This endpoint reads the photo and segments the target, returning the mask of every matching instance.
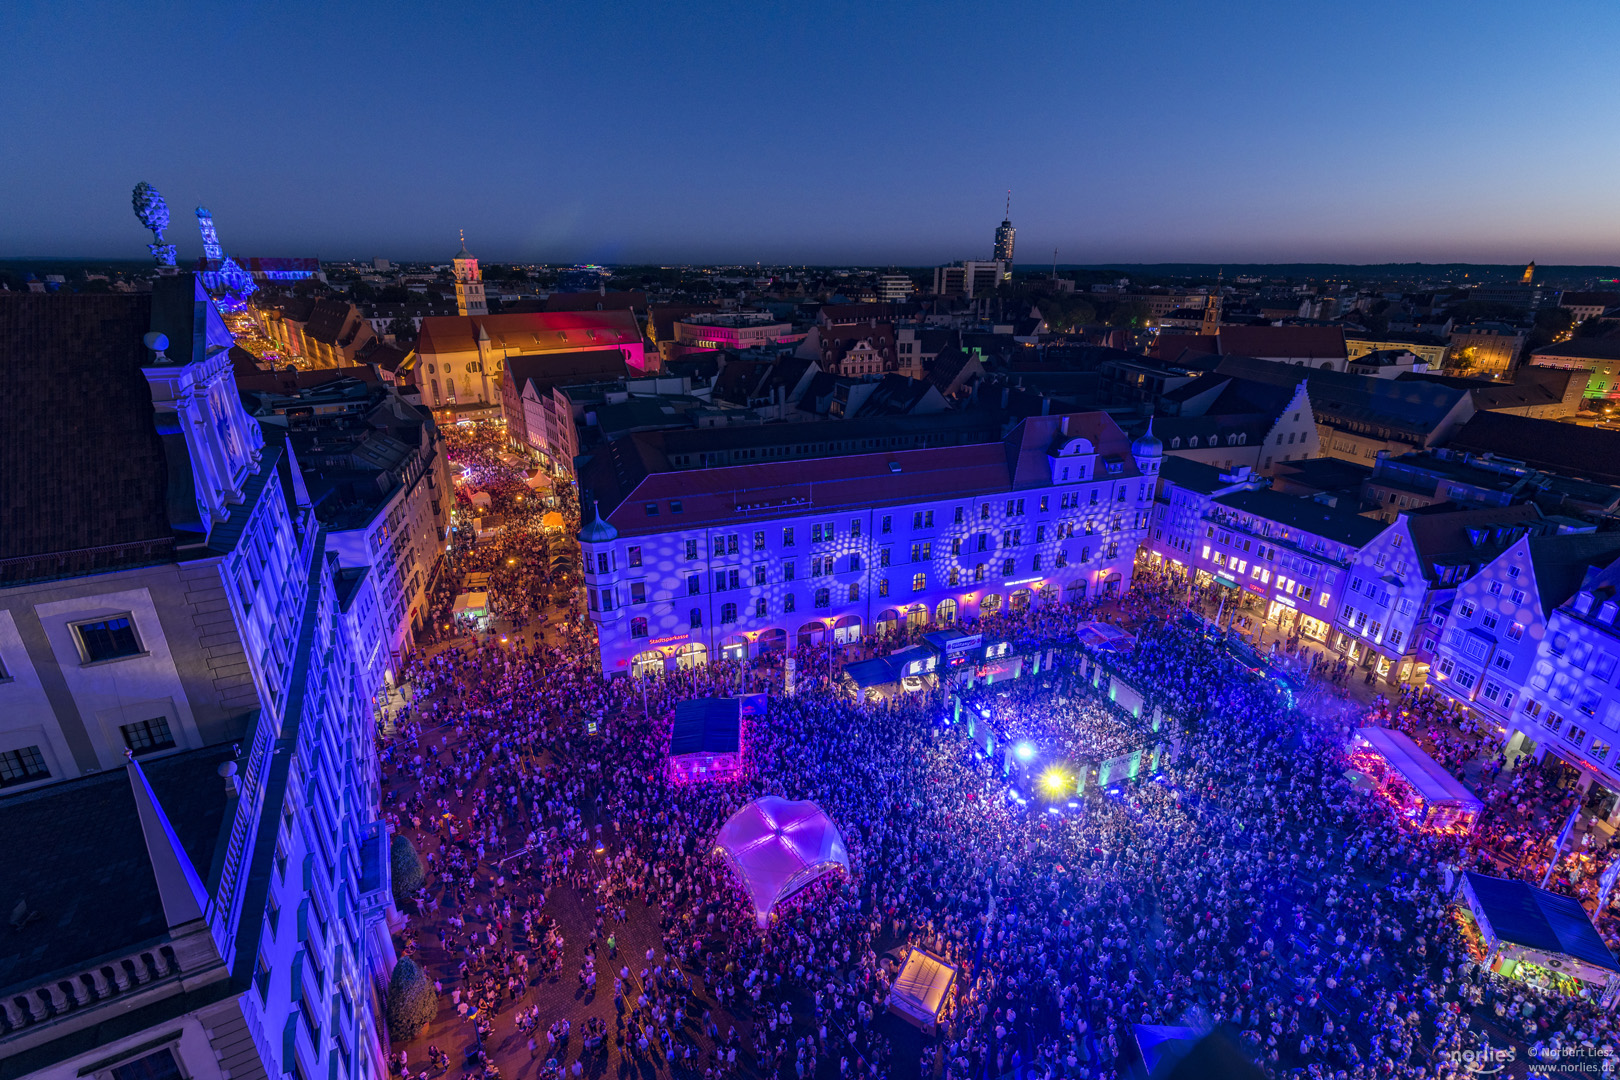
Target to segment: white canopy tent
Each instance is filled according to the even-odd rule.
[[[848,852],[836,825],[811,801],[791,801],[768,795],[745,805],[730,817],[716,837],[715,850],[722,855],[750,897],[760,928],[768,927],[771,911],[782,900],[838,868],[849,874]]]

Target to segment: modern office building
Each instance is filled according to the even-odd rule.
[[[794,643],[841,642],[907,625],[951,624],[1012,608],[1122,592],[1130,585],[1135,550],[1146,531],[1163,448],[1150,435],[1133,443],[1105,413],[1027,418],[1002,440],[966,446],[859,453],[820,461],[812,470],[788,461],[648,474],[621,486],[611,459],[586,470],[581,487],[602,501],[581,530],[589,613],[597,629],[604,673],[640,675],[703,663],[712,657],[744,658]]]

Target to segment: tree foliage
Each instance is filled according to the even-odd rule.
[[[402,907],[425,883],[425,868],[412,842],[404,835],[396,834],[392,838],[390,849],[392,888],[396,906]]]
[[[436,1016],[438,1004],[436,992],[426,973],[411,959],[403,958],[397,962],[389,981],[385,1011],[390,1039],[396,1042],[409,1042]]]

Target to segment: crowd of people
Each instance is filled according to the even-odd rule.
[[[488,1047],[525,1047],[547,1073],[583,1075],[611,1059],[686,1076],[1120,1077],[1131,1052],[1131,1024],[1215,1025],[1231,1033],[1269,1076],[1423,1077],[1460,1075],[1461,1054],[1487,1044],[1545,1056],[1557,1047],[1613,1047],[1613,1017],[1567,983],[1536,987],[1485,971],[1444,888],[1441,864],[1458,860],[1456,839],[1407,829],[1345,778],[1347,738],[1367,718],[1320,676],[1293,700],[1243,671],[1216,637],[1178,621],[1182,598],[1174,583],[1146,576],[1127,594],[1093,605],[1040,604],[988,618],[982,629],[1043,657],[1041,669],[971,696],[1043,752],[1074,761],[1165,743],[1133,781],[1052,803],[1011,798],[1007,775],[949,716],[947,688],[862,702],[837,685],[827,645],[804,646],[796,695],[784,696],[774,668],[724,661],[647,680],[603,679],[589,628],[576,614],[538,633],[477,637],[423,655],[405,673],[413,693],[383,748],[386,813],[428,863],[427,884],[410,904],[406,944],[444,989],[440,1018],[423,1039],[484,1047],[464,1067],[495,1073],[504,1059]],[[815,801],[842,830],[851,872],[827,877],[778,906],[766,931],[712,844],[721,824],[746,801],[767,793]],[[729,783],[672,785],[663,766],[675,701],[760,687],[773,690],[766,716],[747,730],[744,776]],[[907,946],[925,946],[958,968],[956,988],[931,1039],[885,1013],[888,992]],[[1077,627],[1099,617],[1129,623],[1135,646],[1099,659],[1157,706],[1160,730],[1107,702],[1084,669]],[[1456,756],[1488,748],[1478,741],[1445,744]],[[1373,719],[1407,723],[1398,707]]]

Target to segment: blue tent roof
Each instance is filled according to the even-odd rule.
[[[1586,912],[1575,899],[1532,886],[1528,884],[1466,871],[1465,878],[1482,912],[1499,940],[1549,953],[1567,955],[1608,971],[1620,971],[1620,964],[1601,939]]]
[[[675,755],[698,753],[737,753],[740,748],[740,719],[742,702],[736,698],[697,698],[676,703],[671,735],[670,754]]]
[[[889,657],[878,657],[845,665],[844,674],[858,686],[863,688],[899,681]]]

